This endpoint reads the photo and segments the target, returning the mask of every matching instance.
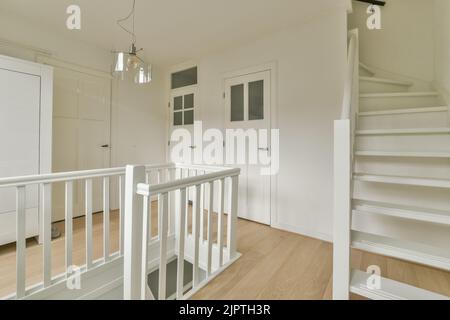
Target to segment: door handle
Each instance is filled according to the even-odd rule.
[[[195,146],[191,146],[188,148],[194,149],[197,147]]]
[[[103,148],[109,148],[109,145],[107,144],[100,146]]]
[[[261,151],[265,151],[269,152],[269,148],[268,147],[266,148],[259,148],[257,149]]]

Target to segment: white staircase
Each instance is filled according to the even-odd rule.
[[[354,152],[353,195],[352,205],[351,244],[352,248],[450,271],[450,236],[446,237],[445,233],[450,234],[450,136],[449,107],[445,105],[437,92],[414,92],[409,90],[414,83],[377,77],[375,72],[366,73],[369,68],[363,64],[360,68],[367,75],[359,78],[360,100],[356,121]],[[381,277],[382,289],[368,289],[364,282],[369,276],[364,270],[353,270],[350,279],[350,292],[374,299],[445,299],[446,297]],[[418,229],[423,234],[419,237],[414,234]],[[411,225],[415,225],[411,232],[407,230]]]
[[[385,72],[379,74],[375,69],[359,62],[358,31],[353,29],[349,34],[348,72],[345,89],[342,117],[335,122],[335,147],[334,170],[335,174],[333,280],[333,299],[348,299],[350,292],[372,299],[449,299],[449,297],[390,279],[381,273],[378,283],[382,286],[373,286],[373,275],[366,270],[352,270],[350,264],[351,248],[440,269],[450,271],[450,111],[440,94],[432,90],[424,91],[421,84],[403,80],[399,77],[387,77]]]

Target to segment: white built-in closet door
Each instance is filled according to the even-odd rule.
[[[6,177],[39,174],[40,100],[40,77],[27,74],[0,69],[0,177]],[[37,211],[38,201],[38,192],[37,187],[28,187],[26,204],[27,210],[27,234],[38,234],[37,230],[29,230],[38,228],[38,215]],[[0,189],[0,214],[14,218],[16,203],[15,187],[11,189]],[[10,228],[0,228],[0,243],[2,236],[1,232],[11,232]],[[11,219],[1,220],[5,223]]]
[[[55,67],[54,74],[54,101],[53,124],[53,172],[73,171],[106,168],[110,166],[110,79],[96,76],[63,68]],[[64,184],[53,187],[53,221],[64,220]],[[84,187],[84,181],[74,184],[74,216],[84,215],[85,208]],[[102,211],[102,179],[94,179],[93,184],[93,206],[94,212]]]

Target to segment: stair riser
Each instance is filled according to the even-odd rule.
[[[371,97],[367,98],[361,97],[360,100],[360,111],[376,111],[390,109],[407,108],[411,108],[430,107],[442,105],[442,104],[438,97],[432,96],[418,96],[416,97]]]
[[[360,80],[360,92],[363,93],[382,93],[391,92],[402,92],[409,91],[409,86],[407,85],[390,84],[388,83],[376,82],[364,80]]]
[[[432,112],[422,113],[400,114],[379,115],[373,116],[360,116],[358,120],[358,130],[387,129],[397,129],[420,128],[439,128],[448,126],[448,111],[443,112]]]
[[[380,215],[376,215],[368,213],[357,213],[352,215],[352,230],[394,238],[401,239],[407,241],[418,242],[427,245],[440,247],[446,243],[450,243],[450,236],[447,226],[421,222]]]
[[[410,186],[389,184],[368,182],[355,181],[354,186],[354,198],[387,203],[393,203],[398,205],[402,205],[448,211],[450,207],[450,189]]]
[[[398,152],[450,152],[450,134],[434,134],[432,135],[416,134],[414,135],[389,135],[383,136],[379,135],[373,136],[358,136],[356,139],[356,150],[365,151],[375,151]]]
[[[355,172],[362,172],[366,174],[381,175],[404,176],[410,176],[419,177],[426,176],[427,178],[446,179],[450,179],[450,159],[428,158],[412,158],[404,157],[406,158],[376,157],[357,157],[355,164]]]

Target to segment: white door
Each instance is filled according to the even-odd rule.
[[[195,119],[198,119],[198,105],[197,86],[189,87],[172,90],[170,98],[170,128],[169,137],[171,136],[173,131],[177,129],[185,129],[190,132],[191,138],[192,139],[190,144],[191,158],[189,159],[183,159],[183,162],[194,162],[194,152],[199,147],[194,139],[194,123]],[[176,142],[170,142],[169,157],[172,155],[172,149]],[[171,162],[174,159],[170,159]]]
[[[245,131],[249,129],[263,129],[270,130],[270,104],[271,100],[270,93],[270,71],[263,71],[231,78],[225,79],[225,94],[226,118],[225,125],[226,129],[242,129]],[[250,144],[248,139],[246,139],[246,165],[236,165],[241,168],[241,174],[239,180],[239,189],[238,212],[239,217],[266,224],[270,224],[270,177],[261,175],[261,166],[258,164],[249,164],[248,157]],[[258,154],[270,153],[270,143],[266,144],[259,140],[253,151]]]
[[[53,123],[53,172],[59,172],[106,168],[110,166],[110,79],[98,76],[59,67],[54,68],[54,100]],[[53,221],[64,220],[64,184],[56,184],[53,189]],[[84,181],[74,184],[74,217],[84,215]],[[102,211],[102,179],[95,179],[93,183],[93,206],[94,212]]]
[[[41,78],[34,75],[2,69],[0,68],[0,166],[0,177],[22,176],[39,174],[39,165],[40,115]],[[2,188],[0,192],[0,243],[15,241],[16,201],[16,193],[15,188]],[[33,236],[38,234],[38,190],[37,186],[26,187],[26,236]]]

